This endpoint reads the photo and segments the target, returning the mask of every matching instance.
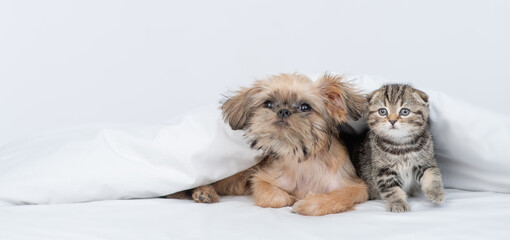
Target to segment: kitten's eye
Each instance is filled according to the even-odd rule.
[[[410,110],[406,108],[402,108],[400,111],[400,115],[405,116],[409,115],[410,114]]]
[[[306,112],[311,110],[311,106],[309,104],[303,103],[305,104],[301,104],[299,108],[302,112]]]
[[[382,108],[378,110],[378,113],[382,116],[386,116],[388,113],[386,109],[384,108]]]
[[[264,102],[264,107],[269,108],[273,108],[274,106],[272,101],[267,100],[267,101]]]

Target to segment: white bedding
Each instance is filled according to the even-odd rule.
[[[473,192],[447,189],[446,204],[437,207],[422,197],[409,199],[412,212],[399,214],[387,213],[382,201],[372,201],[359,205],[355,211],[319,217],[308,217],[292,214],[289,207],[278,209],[265,209],[254,206],[251,197],[223,197],[220,203],[208,205],[196,204],[190,201],[161,199],[127,200],[123,199],[156,197],[214,181],[235,173],[254,164],[257,152],[250,150],[239,131],[233,131],[223,123],[216,106],[187,115],[174,125],[129,128],[84,129],[35,137],[26,141],[0,146],[0,239],[256,239],[314,239],[318,238],[401,239],[510,239],[510,167],[508,141],[510,118],[486,111],[433,91],[426,91],[430,94],[432,131],[436,142],[436,153],[446,187],[488,192]],[[360,89],[371,90],[380,86],[381,82],[366,76],[353,78]]]
[[[137,127],[133,126],[92,129],[74,128],[68,131],[50,133],[0,147],[0,205],[64,203],[74,203],[98,200],[112,200],[156,197],[210,183],[234,174],[255,164],[258,152],[251,149],[244,139],[242,131],[233,131],[221,118],[218,106],[212,105],[187,114],[175,124]],[[435,141],[437,161],[442,172],[445,187],[468,190],[502,192],[510,193],[510,153],[508,137],[510,130],[510,118],[462,102],[435,91],[427,91],[430,97],[430,124]],[[349,76],[355,86],[366,91],[378,88],[385,81],[367,76]]]
[[[46,133],[21,141],[0,147],[0,205],[70,203],[100,200],[110,200],[157,197],[192,188],[224,178],[243,170],[257,163],[256,157],[261,153],[251,149],[244,139],[242,131],[233,131],[221,118],[217,105],[205,106],[182,117],[176,123],[168,125],[158,125],[99,127],[94,126],[78,127]]]
[[[198,204],[188,200],[151,199],[135,200],[117,200],[70,204],[10,206],[0,207],[0,239],[124,239],[223,239],[369,239],[464,239],[510,239],[510,194],[483,192],[475,192],[447,189],[447,202],[443,205],[436,207],[422,196],[410,198],[411,213],[385,213],[384,203],[379,200],[367,202],[357,206],[356,211],[318,217],[301,216],[292,213],[289,207],[277,209],[266,209],[254,206],[251,197],[224,197],[219,204]]]

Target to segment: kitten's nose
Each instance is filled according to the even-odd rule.
[[[279,117],[283,119],[284,118],[288,118],[292,113],[287,109],[282,109],[278,111],[277,114]]]
[[[394,124],[398,121],[396,120],[389,120],[389,121],[392,125],[396,125]]]

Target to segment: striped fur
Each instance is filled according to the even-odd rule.
[[[392,84],[384,86],[368,95],[366,114],[368,124],[370,129],[360,148],[355,151],[354,160],[358,175],[369,185],[370,199],[382,199],[386,201],[388,212],[402,212],[411,211],[406,199],[408,194],[413,194],[421,189],[430,200],[437,203],[444,201],[444,195],[441,176],[434,157],[434,148],[432,138],[428,128],[428,95],[408,85],[400,84]],[[409,114],[405,112],[404,108],[409,110]]]

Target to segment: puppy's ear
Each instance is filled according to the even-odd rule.
[[[327,110],[332,117],[339,123],[349,120],[356,120],[360,118],[363,112],[365,99],[361,93],[353,88],[350,84],[344,81],[341,76],[337,75],[324,74],[318,81],[319,90],[325,99]]]
[[[251,116],[256,107],[257,107],[255,102],[254,95],[260,92],[261,88],[257,84],[250,88],[242,88],[241,90],[237,91],[235,95],[226,99],[223,103],[221,107],[224,120],[229,123],[229,124],[233,130],[239,130],[245,127],[247,122]]]

